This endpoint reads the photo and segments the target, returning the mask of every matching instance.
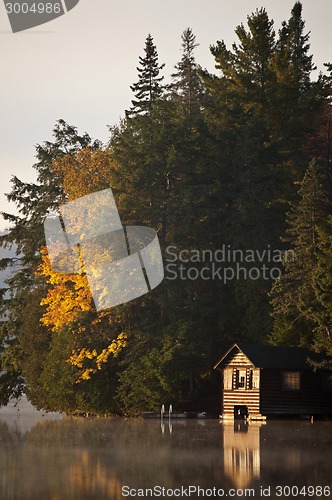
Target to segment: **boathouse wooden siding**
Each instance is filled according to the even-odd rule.
[[[260,415],[260,393],[259,388],[250,388],[250,377],[255,367],[245,355],[242,351],[231,350],[225,361],[228,368],[223,371],[223,385],[222,414],[232,417],[234,414],[234,406],[247,406],[249,415]],[[234,390],[238,382],[237,379],[237,375],[241,371],[245,371],[246,376],[245,383],[245,388]],[[228,371],[231,371],[232,383],[232,388],[228,389],[225,386],[225,379]]]
[[[300,370],[301,382],[301,390],[288,390],[290,391],[283,390],[282,383],[282,370],[264,369],[264,376],[261,381],[260,411],[265,415],[293,415],[297,414],[308,415],[327,415],[332,414],[332,392],[324,390],[323,385],[323,373],[314,373],[310,370]]]
[[[218,363],[215,368],[221,372],[223,381],[222,386],[222,404],[221,413],[223,418],[236,418],[238,408],[246,408],[246,416],[254,419],[269,415],[332,415],[332,384],[323,384],[332,373],[321,370],[314,371],[308,361],[309,357],[320,362],[322,358],[305,349],[284,347],[260,346],[239,343],[233,345]],[[298,380],[299,386],[295,388],[286,387],[284,379],[285,374]],[[241,375],[241,383],[238,382]]]

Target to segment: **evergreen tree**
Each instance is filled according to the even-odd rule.
[[[263,8],[248,16],[248,30],[242,24],[235,29],[239,40],[230,51],[222,40],[211,48],[220,75],[213,75],[203,72],[203,79],[209,94],[205,108],[206,121],[209,128],[215,179],[218,183],[219,205],[224,209],[217,212],[223,225],[219,223],[219,235],[236,249],[263,249],[270,245],[272,249],[286,248],[279,238],[285,231],[285,213],[289,203],[295,199],[295,183],[301,178],[316,146],[309,140],[325,118],[324,110],[328,96],[328,82],[320,76],[316,82],[311,82],[311,73],[314,68],[309,53],[309,38],[304,33],[301,4],[296,3],[292,11],[290,20],[284,23],[276,39],[272,22]],[[271,329],[268,300],[266,294],[272,283],[264,280],[250,281],[238,282],[229,288],[237,311],[235,323],[228,323],[231,330],[240,330],[249,338],[256,338],[259,329],[263,340]],[[260,311],[261,327],[257,323],[258,311]]]
[[[38,173],[37,183],[24,183],[14,176],[12,180],[13,189],[6,197],[17,205],[19,215],[15,216],[5,213],[1,215],[11,224],[11,229],[0,238],[1,245],[10,247],[15,244],[16,252],[16,257],[5,259],[1,262],[2,268],[11,268],[11,273],[7,281],[7,294],[2,297],[1,306],[2,313],[6,313],[6,320],[2,325],[1,331],[2,343],[5,352],[1,360],[1,369],[8,373],[16,373],[19,387],[22,388],[22,374],[27,386],[27,391],[33,387],[43,368],[40,361],[49,349],[50,336],[40,322],[44,311],[40,303],[41,296],[47,289],[45,282],[36,272],[38,267],[41,263],[40,249],[45,245],[43,222],[47,215],[57,210],[58,206],[66,201],[66,195],[63,189],[61,176],[52,168],[53,163],[66,155],[74,154],[82,148],[89,145],[95,148],[100,146],[98,142],[93,142],[87,133],[80,137],[75,128],[60,120],[56,125],[53,132],[54,142],[46,142],[42,145],[38,145],[36,156],[38,161],[34,166]],[[27,345],[36,347],[28,355]],[[8,391],[6,387],[2,386],[0,390]]]
[[[315,323],[314,334],[314,349],[320,352],[325,352],[330,358],[332,355],[332,217],[329,215],[326,226],[318,230],[318,259],[316,271],[313,280],[313,288],[315,295],[317,304],[313,312],[313,319]]]
[[[326,286],[330,278],[329,273],[330,267],[327,263],[327,256],[329,252],[329,241],[330,227],[327,221],[332,209],[331,180],[327,169],[313,161],[309,166],[301,185],[299,192],[300,198],[298,204],[294,205],[288,217],[288,242],[295,258],[285,259],[284,265],[285,272],[272,288],[272,303],[274,310],[274,326],[271,339],[274,343],[303,346],[311,348],[317,348],[319,343],[316,342],[315,333],[318,324],[324,323],[324,314],[321,308],[326,299]]]
[[[308,149],[308,139],[321,124],[324,116],[324,107],[329,92],[326,78],[320,75],[316,81],[312,79],[312,73],[316,68],[313,63],[313,58],[310,52],[309,33],[305,33],[305,23],[302,18],[302,6],[301,2],[296,2],[292,10],[290,19],[282,24],[271,64],[271,69],[275,76],[275,84],[273,88],[272,97],[269,109],[271,121],[270,125],[280,150],[283,160],[293,163],[293,170],[291,174],[295,180],[302,178],[304,172],[303,168],[310,160],[310,153]]]
[[[275,47],[275,35],[272,22],[263,8],[248,16],[248,31],[242,24],[236,28],[239,44],[233,44],[232,50],[228,50],[224,42],[219,42],[210,49],[216,61],[216,67],[221,73],[217,76],[203,72],[203,77],[208,93],[205,115],[211,139],[212,165],[216,189],[216,212],[215,228],[218,243],[230,244],[233,249],[264,249],[269,245],[273,248],[277,248],[280,229],[283,222],[283,214],[278,202],[281,189],[278,166],[278,153],[273,142],[268,126],[268,105],[274,80],[270,66]],[[233,336],[241,335],[248,339],[264,338],[270,329],[268,301],[265,296],[269,286],[268,281],[261,280],[255,281],[248,280],[229,284],[225,293],[229,295],[228,302],[235,304],[236,315],[232,308],[226,322],[226,327]],[[258,328],[257,321],[257,311],[261,311],[260,317],[264,319]]]
[[[275,46],[275,33],[273,29],[273,21],[269,19],[266,9],[262,8],[251,15],[247,17],[248,32],[242,24],[236,28],[235,32],[239,40],[239,44],[233,44],[233,55],[232,59],[234,66],[233,74],[235,77],[235,82],[246,91],[248,97],[247,106],[250,106],[250,100],[255,102],[256,106],[256,112],[260,112],[260,107],[265,105],[268,99],[269,88],[273,77],[270,67],[270,62]]]
[[[156,46],[154,45],[152,36],[149,34],[146,39],[145,46],[145,57],[139,57],[139,67],[137,67],[138,75],[138,81],[129,88],[134,92],[135,98],[132,102],[132,106],[130,110],[126,112],[127,116],[130,116],[134,114],[145,114],[151,110],[153,103],[159,99],[163,92],[163,87],[162,82],[164,78],[163,76],[159,76],[161,71],[165,65],[158,62],[158,54]]]
[[[282,27],[279,33],[279,38],[277,46],[277,52],[279,57],[285,56],[284,62],[288,65],[291,72],[289,76],[292,84],[296,83],[298,87],[299,92],[305,93],[311,85],[311,72],[316,69],[313,63],[313,56],[309,54],[310,47],[309,40],[309,33],[304,34],[305,24],[302,18],[302,4],[298,0],[294,5],[291,12],[291,16],[288,22],[283,22]]]
[[[126,223],[143,223],[157,229],[164,251],[168,245],[173,245],[177,252],[189,248],[211,248],[211,222],[216,216],[211,198],[215,189],[208,162],[208,147],[205,136],[206,132],[202,111],[203,95],[194,56],[195,40],[191,30],[186,30],[183,36],[183,57],[178,65],[173,90],[167,97],[155,103],[149,114],[132,116],[112,131],[110,149],[118,165],[115,175],[115,184],[120,194],[120,207]],[[153,402],[173,392],[175,398],[179,374],[188,384],[198,372],[209,373],[213,366],[217,339],[220,335],[220,329],[211,325],[217,324],[220,311],[218,307],[219,299],[212,284],[201,281],[179,280],[165,281],[163,285],[141,301],[140,306],[144,312],[148,308],[148,325],[145,314],[136,316],[134,328],[129,328],[128,345],[123,357],[123,371],[120,376],[119,399],[126,408],[139,399],[142,406],[149,407]],[[149,399],[142,390],[138,395],[132,389],[132,373],[137,372],[136,386],[144,384],[144,366],[151,367],[151,376],[155,380],[153,397]],[[156,350],[172,345],[157,361]],[[132,317],[137,306],[128,303],[127,314]],[[212,327],[202,336],[207,320]],[[167,389],[162,381],[166,378],[170,382]],[[189,388],[181,394],[187,398]],[[144,351],[151,348],[151,355]],[[149,379],[150,373],[145,372],[145,376]]]
[[[202,103],[203,89],[201,80],[199,74],[199,68],[196,62],[194,51],[199,44],[196,42],[196,38],[191,29],[187,28],[182,34],[181,38],[182,42],[182,57],[180,62],[175,66],[176,72],[172,74],[173,82],[170,87],[174,98],[178,97],[178,99],[182,105],[185,114],[191,117],[195,110],[195,108],[197,113],[201,109]]]
[[[227,201],[229,213],[225,215],[232,233],[229,237],[243,239],[232,243],[252,249],[252,243],[265,244],[269,225],[271,229],[271,218],[275,222],[278,215],[274,209],[277,185],[276,181],[278,173],[275,167],[276,152],[270,136],[266,121],[266,109],[273,75],[270,70],[270,64],[275,45],[275,36],[272,23],[269,19],[264,8],[248,17],[248,32],[243,25],[237,26],[236,33],[239,39],[239,44],[234,44],[232,52],[228,50],[222,41],[210,49],[216,60],[216,68],[221,71],[220,77],[203,73],[204,80],[209,92],[209,99],[206,108],[206,119],[215,145],[211,145],[219,157],[217,161],[215,174],[227,198],[227,191],[231,197]],[[248,241],[251,234],[255,241]],[[252,228],[257,225],[257,231]]]

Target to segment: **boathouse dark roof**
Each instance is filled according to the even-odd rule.
[[[310,369],[310,364],[309,360],[313,361],[317,363],[323,361],[324,357],[313,352],[306,348],[262,345],[248,344],[240,342],[233,345],[215,366],[215,369],[222,369],[230,362],[234,350],[238,351],[239,349],[245,355],[256,368],[266,368],[286,370],[295,370]]]

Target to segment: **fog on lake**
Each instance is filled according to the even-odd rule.
[[[238,498],[242,496],[280,498],[328,497],[331,485],[332,441],[332,422],[286,421],[273,421],[246,424],[239,422],[223,424],[216,420],[175,420],[66,417],[61,415],[38,412],[25,406],[0,409],[0,500],[42,500],[90,499],[157,498],[186,497],[194,498],[221,497],[221,493]]]

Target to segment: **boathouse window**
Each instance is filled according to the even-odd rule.
[[[224,389],[228,390],[232,390],[233,380],[233,369],[226,369],[224,372]]]
[[[283,374],[283,389],[286,390],[300,390],[300,372],[296,371],[284,371]]]
[[[254,389],[259,388],[259,379],[260,381],[259,370],[257,369],[253,369],[255,370],[250,370],[250,374],[249,387],[250,389]]]
[[[236,389],[245,389],[246,387],[246,369],[239,369],[241,370],[236,370]]]

